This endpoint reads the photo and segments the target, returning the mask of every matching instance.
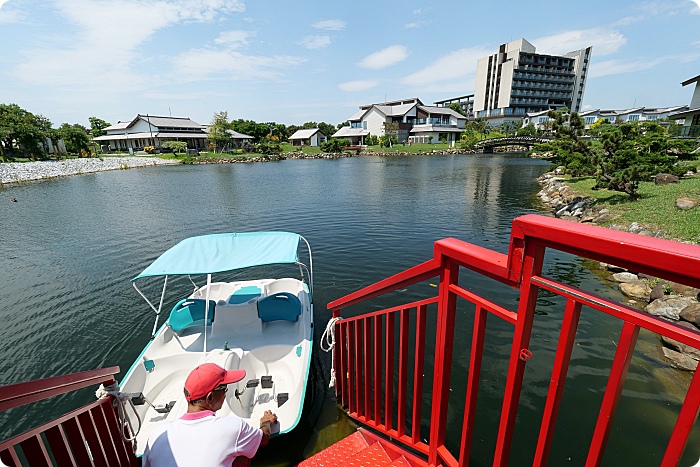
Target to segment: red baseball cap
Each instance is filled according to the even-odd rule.
[[[195,368],[188,376],[185,382],[184,389],[186,401],[194,401],[203,398],[217,387],[224,384],[228,384],[240,381],[246,376],[246,370],[226,370],[218,365],[213,363],[205,363]]]

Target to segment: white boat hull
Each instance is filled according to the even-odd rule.
[[[207,362],[215,363],[228,370],[235,369],[246,369],[246,379],[229,386],[224,405],[217,416],[238,416],[254,427],[258,427],[264,411],[270,410],[278,416],[280,434],[290,432],[299,422],[303,406],[312,353],[313,313],[307,285],[295,279],[264,280],[213,283],[198,290],[188,298],[214,304],[213,320],[205,326],[204,319],[181,328],[172,316],[160,329],[128,372],[121,384],[121,391],[131,393],[142,393],[155,408],[146,403],[136,407],[142,422],[142,427],[137,438],[137,455],[142,453],[151,430],[156,424],[177,419],[188,411],[183,389],[185,380],[191,370],[200,364]],[[275,308],[276,298],[283,303],[288,298],[300,307],[295,322],[288,316],[280,315]],[[174,401],[174,406],[166,414],[155,410]],[[265,303],[272,305],[271,316],[262,315]],[[262,384],[263,376],[272,378],[272,384]],[[252,380],[259,381],[256,387],[245,387]],[[288,309],[291,304],[280,303]]]

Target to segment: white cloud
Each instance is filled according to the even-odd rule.
[[[3,5],[10,0],[0,0],[0,24],[7,23],[17,23],[23,21],[26,15],[16,7],[13,2],[12,8],[8,7],[3,8]]]
[[[393,45],[371,54],[362,59],[358,64],[360,67],[372,69],[382,69],[393,65],[405,60],[408,56],[407,47],[400,45]]]
[[[366,81],[359,80],[355,81],[351,81],[339,84],[338,86],[341,90],[350,92],[355,91],[361,91],[376,87],[379,83],[375,81]]]
[[[694,4],[691,11],[692,14],[700,14],[700,0],[692,0],[692,1]]]
[[[573,30],[553,35],[541,37],[530,41],[536,48],[538,53],[547,54],[562,54],[590,46],[593,46],[593,54],[596,56],[603,56],[611,54],[619,50],[627,41],[624,35],[618,31],[607,28],[593,28],[584,30]]]
[[[346,27],[346,22],[341,20],[323,20],[325,21],[320,21],[313,24],[312,27],[316,29],[327,30],[344,30]]]
[[[403,28],[410,29],[414,29],[426,26],[430,24],[430,22],[429,21],[425,21],[419,20],[421,21],[415,21],[410,23],[406,23]]]
[[[255,31],[234,30],[221,32],[214,42],[232,49],[237,49],[248,45],[248,39],[256,35]]]
[[[635,16],[628,16],[621,19],[613,23],[613,26],[624,26],[636,23],[647,19],[647,17],[643,15],[639,15]]]
[[[282,70],[297,66],[306,61],[303,57],[288,56],[284,55],[272,56],[246,55],[233,50],[207,49],[198,48],[182,53],[173,59],[173,65],[177,67],[178,75],[176,80],[187,82],[193,82],[212,79],[221,79],[241,81],[261,79],[272,80],[280,80],[283,75]]]
[[[324,35],[319,36],[308,36],[303,39],[297,43],[308,49],[319,49],[327,47],[331,44],[331,40],[330,36]]]
[[[480,47],[458,49],[439,58],[428,65],[424,68],[405,77],[401,81],[402,84],[414,86],[422,86],[428,83],[452,81],[456,79],[465,77],[476,70],[476,64],[477,60],[492,53],[493,51]]]
[[[61,28],[71,33],[61,36],[51,36],[41,47],[33,48],[29,45],[21,51],[20,61],[13,71],[13,75],[20,81],[33,85],[47,85],[79,88],[85,96],[95,92],[114,94],[139,90],[154,80],[155,76],[145,76],[139,68],[144,62],[141,46],[159,30],[190,22],[210,22],[228,13],[245,11],[243,0],[158,0],[151,2],[140,0],[54,0],[51,4],[73,27]],[[237,45],[241,45],[243,40],[239,33]],[[219,40],[226,41],[226,36],[220,36]],[[227,38],[233,40],[235,34]]]
[[[662,63],[665,59],[661,58],[660,59],[650,60],[639,60],[628,62],[622,62],[618,60],[610,60],[599,62],[592,62],[589,77],[591,78],[595,78],[612,75],[620,74],[643,71],[653,68]]]

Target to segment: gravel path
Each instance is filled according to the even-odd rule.
[[[11,183],[42,179],[103,171],[160,165],[180,164],[178,160],[168,160],[150,157],[107,157],[103,158],[89,158],[71,159],[59,161],[48,161],[17,163],[0,163],[0,184]]]

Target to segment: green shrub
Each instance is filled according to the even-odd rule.
[[[331,153],[338,153],[343,151],[343,148],[350,145],[350,141],[347,139],[332,138],[325,143],[322,143],[320,147],[322,152]]]

